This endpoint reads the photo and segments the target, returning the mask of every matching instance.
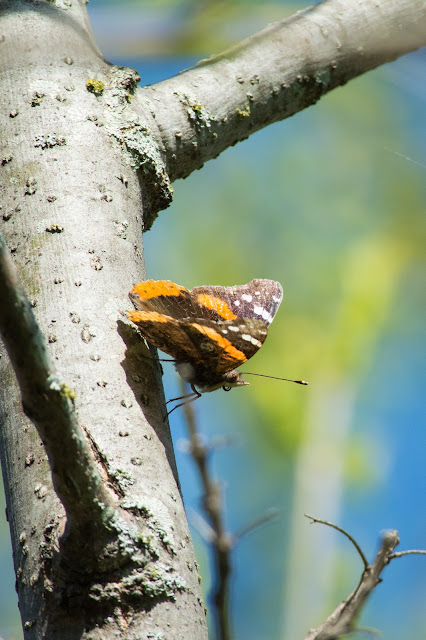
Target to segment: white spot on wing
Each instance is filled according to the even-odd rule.
[[[262,345],[262,343],[256,338],[248,334],[242,334],[242,339],[260,348]]]
[[[243,300],[247,302],[252,302],[252,295],[248,294],[244,294],[241,296],[242,300]]]
[[[239,300],[235,300],[234,302],[235,306],[239,307],[240,306],[240,302]]]
[[[255,314],[262,317],[266,322],[271,323],[273,319],[273,316],[265,309],[261,306],[259,305],[260,306],[255,306],[253,310]]]
[[[271,323],[273,319],[273,316],[267,311],[265,309],[261,317],[269,323]]]
[[[235,332],[239,332],[239,327],[237,326],[230,325],[229,328],[229,330]]]

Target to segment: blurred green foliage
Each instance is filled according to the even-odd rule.
[[[92,0],[89,6],[89,11],[93,18],[93,26],[98,43],[103,51],[108,50],[110,55],[121,56],[192,56],[201,57],[222,51],[237,41],[250,35],[272,22],[280,20],[307,5],[302,2],[261,2],[253,0],[149,0],[128,0],[119,3],[114,0]]]
[[[186,180],[175,184],[175,201],[170,210],[161,213],[155,229],[144,237],[148,254],[147,267],[150,275],[175,279],[186,285],[243,283],[254,277],[273,277],[283,282],[285,300],[270,330],[265,347],[244,368],[274,375],[308,379],[311,383],[348,377],[355,386],[370,367],[376,348],[394,313],[403,277],[420,255],[424,204],[424,173],[392,155],[387,148],[399,148],[398,112],[388,110],[390,88],[375,78],[369,76],[331,94],[312,110],[285,123],[278,124],[223,154],[221,158]],[[303,437],[303,418],[310,389],[288,388],[286,384],[250,378],[252,389],[232,392],[245,396],[238,401],[250,403],[253,414],[264,418],[258,445],[270,443],[288,456]],[[394,314],[392,320],[403,326],[408,319]],[[306,127],[300,125],[302,117],[308,120]],[[403,109],[393,97],[394,106]]]

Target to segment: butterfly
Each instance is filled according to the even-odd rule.
[[[203,393],[222,388],[228,392],[232,387],[249,385],[237,368],[249,359],[261,348],[268,334],[268,328],[277,312],[283,297],[283,291],[279,282],[266,279],[255,279],[247,284],[226,287],[222,286],[200,286],[189,290],[182,286],[166,280],[147,280],[135,285],[129,295],[136,309],[127,312],[128,317],[139,329],[143,337],[150,343],[173,358],[177,372],[191,385],[192,393],[181,398],[197,399]]]

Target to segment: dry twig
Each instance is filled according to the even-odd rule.
[[[183,407],[188,428],[190,443],[190,452],[198,469],[200,476],[204,493],[202,503],[209,522],[203,524],[202,530],[209,530],[208,538],[213,550],[215,569],[215,582],[213,586],[214,619],[219,640],[230,640],[232,636],[229,609],[229,584],[231,568],[231,551],[233,543],[231,535],[226,532],[222,511],[221,489],[219,484],[212,479],[209,469],[208,461],[210,448],[203,443],[196,425],[193,403],[185,403]]]
[[[310,630],[305,640],[336,640],[354,631],[356,620],[365,602],[375,588],[381,581],[380,575],[384,568],[394,558],[409,554],[426,554],[423,550],[416,551],[412,550],[404,552],[394,553],[394,548],[400,543],[397,530],[390,530],[385,532],[382,537],[381,544],[373,564],[368,564],[364,554],[356,541],[347,531],[332,523],[307,515],[311,522],[325,524],[343,533],[352,543],[358,552],[364,564],[364,569],[357,587],[343,602],[339,604],[330,616],[316,629]]]

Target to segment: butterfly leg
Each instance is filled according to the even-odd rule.
[[[185,400],[175,406],[169,411],[167,413],[165,417],[169,416],[174,410],[190,402],[192,402],[201,397],[202,394],[191,384],[192,393],[188,394],[178,397],[170,399],[165,403],[167,404],[171,402],[181,400]]]

